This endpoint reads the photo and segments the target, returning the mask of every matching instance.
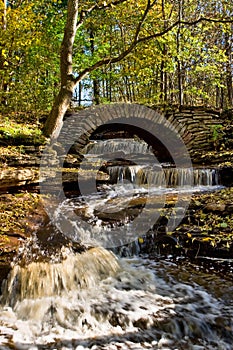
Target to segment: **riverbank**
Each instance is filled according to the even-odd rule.
[[[166,256],[170,255],[189,258],[197,262],[201,257],[221,259],[232,259],[233,253],[233,222],[232,218],[233,210],[233,188],[226,188],[210,193],[195,194],[190,203],[189,208],[184,218],[177,228],[172,232],[166,232],[166,228],[162,224],[165,218],[162,214],[154,228],[154,241],[148,240],[149,245],[145,244],[142,250],[143,253],[156,253],[162,256]],[[20,249],[34,233],[41,231],[41,228],[45,227],[49,220],[43,206],[41,195],[37,192],[20,191],[17,193],[6,193],[0,195],[1,202],[0,209],[2,214],[0,221],[1,230],[0,239],[0,266],[3,276],[9,271],[11,263],[18,253]],[[173,200],[171,196],[170,203],[171,209],[173,204]],[[169,204],[166,210],[169,210]],[[44,234],[46,240],[46,231]],[[43,232],[39,233],[43,236]]]
[[[192,196],[187,212],[181,222],[173,232],[166,232],[166,226],[167,218],[172,210],[176,199],[171,197],[170,202],[165,209],[151,231],[147,239],[142,246],[142,253],[158,253],[164,256],[171,255],[187,257],[194,259],[199,259],[200,257],[222,259],[232,259],[233,255],[233,222],[232,218],[233,212],[233,187],[229,188],[223,188],[213,192],[196,194]]]
[[[0,236],[0,265],[9,268],[12,261],[20,248],[32,235],[43,227],[48,221],[39,192],[39,170],[42,154],[46,141],[41,132],[43,123],[39,120],[29,118],[27,122],[19,114],[7,119],[0,116],[0,188],[1,210],[2,214],[0,222],[1,227]],[[154,227],[155,243],[152,247],[160,253],[165,255],[170,253],[195,259],[203,255],[216,258],[233,258],[233,223],[232,219],[233,207],[233,170],[232,166],[233,152],[232,119],[223,119],[219,118],[219,124],[215,124],[212,131],[211,149],[200,148],[192,153],[194,166],[216,168],[221,170],[224,185],[229,187],[216,192],[200,194],[195,194],[192,199],[189,208],[184,219],[174,232],[166,232],[166,227],[162,227],[163,235]],[[73,188],[73,183],[77,181],[78,167],[78,159],[70,154],[66,161],[66,169],[60,169],[63,173],[63,179],[70,192],[69,183]],[[105,181],[106,174],[98,172],[99,180]],[[151,248],[145,246],[145,252],[150,252]],[[163,216],[158,223],[161,229]],[[84,177],[88,178],[88,170]],[[191,115],[187,114],[185,121]],[[192,121],[195,116],[192,112]],[[171,210],[173,205],[171,197]],[[169,202],[166,209],[169,209]]]

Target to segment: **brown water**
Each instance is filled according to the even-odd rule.
[[[209,189],[218,184],[217,172],[210,169],[196,171],[193,178],[193,169],[175,169],[163,170],[161,166],[155,166],[155,172],[147,171],[143,164],[138,166],[116,167],[109,169],[110,176],[117,178],[111,185],[104,185],[95,193],[87,194],[80,197],[67,199],[58,206],[52,219],[65,235],[72,241],[95,247],[79,254],[67,247],[45,259],[33,261],[30,249],[25,246],[23,257],[30,256],[29,262],[25,259],[14,265],[8,279],[4,282],[0,302],[0,350],[66,350],[70,349],[79,350],[127,350],[159,349],[166,350],[233,350],[233,284],[227,277],[220,277],[211,272],[204,272],[187,265],[179,265],[166,260],[145,257],[122,258],[99,246],[108,246],[111,242],[120,244],[127,234],[131,241],[137,237],[137,233],[150,228],[154,223],[153,213],[160,212],[166,202],[167,194],[193,193],[194,187],[190,185],[190,176],[197,190]],[[120,141],[121,144],[110,141],[108,152],[130,152],[131,158],[137,159],[137,152],[147,156],[147,145],[142,142],[131,142],[130,150],[128,141]],[[175,209],[174,219],[185,214],[182,205],[185,201],[181,198]],[[149,199],[147,195],[148,189],[143,186],[144,178],[149,179],[152,173],[153,177]],[[130,206],[140,209],[132,221],[135,227],[130,224]],[[107,148],[100,141],[97,147],[98,155]],[[141,221],[135,221],[141,212],[146,214]],[[111,214],[118,223],[111,222]],[[144,198],[150,204],[145,207]],[[87,149],[91,157],[96,156]],[[117,212],[121,213],[121,218],[117,217]],[[34,243],[37,249],[37,237]],[[81,219],[77,220],[77,213]]]
[[[126,259],[118,258],[102,248],[96,248],[80,255],[66,250],[63,261],[54,263],[35,262],[23,267],[15,265],[5,285],[1,302],[0,325],[0,349],[62,349],[135,349],[188,349],[231,350],[233,342],[233,288],[232,283],[219,277],[189,268],[181,267],[167,261],[157,261],[144,258],[132,258]]]

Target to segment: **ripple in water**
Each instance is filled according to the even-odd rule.
[[[188,283],[176,278],[174,272],[175,267],[170,264],[142,259],[118,259],[110,252],[102,248],[95,248],[81,254],[75,254],[67,250],[65,261],[54,263],[36,262],[23,267],[15,266],[3,288],[0,313],[0,350],[17,349],[26,349],[30,350],[43,349],[74,349],[78,350],[85,349],[134,349],[156,349],[231,350],[233,341],[232,304],[221,297],[217,298],[200,285],[194,282]]]

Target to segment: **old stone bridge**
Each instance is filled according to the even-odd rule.
[[[200,107],[192,107],[176,109],[172,111],[164,113],[155,109],[136,104],[116,104],[97,106],[74,112],[67,113],[64,120],[64,126],[59,138],[60,143],[68,145],[67,152],[74,142],[76,151],[80,152],[80,161],[82,158],[82,149],[89,141],[89,139],[101,139],[125,137],[132,137],[142,139],[148,143],[153,149],[156,156],[159,161],[170,160],[170,154],[174,155],[174,151],[182,153],[184,148],[179,149],[181,143],[185,145],[186,152],[190,157],[193,163],[203,164],[210,164],[209,159],[206,161],[200,158],[200,154],[204,154],[213,147],[213,127],[223,122],[219,112],[204,109]],[[38,184],[38,178],[39,168],[41,164],[41,150],[31,146],[25,146],[21,159],[9,159],[9,166],[0,170],[0,190],[5,190],[11,187],[33,184]],[[213,166],[229,159],[221,159],[217,153],[218,158],[214,159],[210,162]],[[228,178],[227,183],[232,185],[232,171],[227,170]]]
[[[77,112],[67,113],[64,124],[63,130],[59,140],[63,144],[75,137],[76,139],[76,149],[82,149],[89,139],[113,137],[114,133],[115,136],[132,137],[137,136],[145,141],[151,146],[158,151],[158,156],[163,154],[165,158],[168,157],[167,143],[170,138],[170,147],[174,149],[176,139],[180,138],[185,145],[193,161],[193,156],[197,150],[209,150],[213,145],[213,127],[220,123],[219,118],[219,113],[211,110],[205,110],[201,108],[182,108],[164,113],[157,110],[136,104],[117,103],[115,104],[98,106],[82,110]]]

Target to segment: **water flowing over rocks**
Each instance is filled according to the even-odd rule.
[[[62,262],[53,262],[52,260],[48,262],[31,262],[25,266],[15,265],[8,278],[8,282],[3,287],[2,303],[14,306],[17,301],[21,301],[26,298],[33,299],[62,295],[63,293],[67,293],[74,289],[78,289],[91,288],[95,286],[99,280],[115,274],[119,270],[119,265],[116,258],[109,252],[101,248],[93,248],[81,254],[74,254],[70,249],[64,249],[62,253],[63,257]]]
[[[46,281],[45,272],[43,263],[30,265],[28,271],[35,285],[30,283],[28,289],[15,278],[17,274],[25,277],[27,267],[23,270],[16,266],[15,272],[11,274],[6,285],[11,291],[11,297],[3,298],[1,303],[0,324],[0,348],[8,350],[12,347],[40,350],[65,349],[93,349],[104,350],[111,349],[130,350],[159,349],[167,350],[180,349],[230,350],[233,338],[233,327],[231,315],[232,309],[231,301],[224,300],[224,294],[231,293],[230,287],[226,280],[222,293],[209,293],[209,283],[201,285],[202,275],[197,271],[190,271],[185,274],[194,280],[187,283],[184,270],[180,270],[176,265],[165,261],[155,261],[147,259],[121,259],[117,261],[111,253],[98,249],[94,251],[97,255],[97,268],[92,257],[89,263],[90,255],[84,254],[74,259],[82,259],[81,269],[87,264],[86,272],[90,278],[89,282],[79,274],[73,278],[80,267],[79,263],[72,272],[64,265],[49,267],[48,273],[53,268],[54,276],[42,287],[42,281]],[[81,279],[84,283],[83,288],[78,285]],[[203,275],[207,279],[209,275]],[[38,283],[42,288],[38,289]]]
[[[17,194],[21,206],[13,206],[12,193],[4,193],[6,227],[4,239],[13,238],[8,244],[12,265],[0,277],[4,279],[0,301],[0,350],[22,349],[33,350],[81,350],[85,349],[98,350],[152,349],[173,350],[232,350],[233,334],[232,269],[221,270],[219,275],[213,269],[213,263],[204,273],[199,260],[214,258],[220,265],[233,263],[232,188],[220,189],[220,185],[232,186],[231,165],[218,151],[220,146],[213,138],[213,127],[218,125],[220,118],[217,112],[190,108],[184,108],[167,113],[167,118],[174,125],[186,144],[197,167],[175,167],[167,157],[166,151],[155,138],[149,140],[148,133],[138,135],[128,128],[124,130],[103,129],[99,126],[109,118],[108,113],[97,120],[89,118],[82,122],[87,131],[71,148],[62,167],[52,167],[50,176],[54,176],[54,193],[59,189],[55,172],[62,174],[63,189],[66,197],[56,213],[61,229],[69,210],[74,221],[65,236],[53,225],[41,208],[40,195],[36,206],[28,199],[33,193]],[[0,174],[2,191],[38,183],[37,171],[41,160],[41,149],[27,149],[20,159],[4,158],[5,165],[12,168],[3,168]],[[108,229],[122,241],[121,233],[125,226],[131,224],[144,210],[149,213],[159,212],[158,221],[150,223],[150,231],[140,233],[140,237],[134,232],[129,232],[135,240],[131,243],[114,249],[117,257],[109,250],[95,246]],[[83,186],[76,187],[80,177],[87,186],[98,168],[96,179],[97,193],[82,193]],[[131,113],[133,106],[120,104],[105,110],[117,115]],[[172,232],[168,231],[167,224],[170,217],[181,222]],[[162,119],[162,115],[148,111],[148,116],[159,123]],[[196,191],[191,200],[188,210],[184,214],[184,204],[194,191]],[[62,144],[56,144],[54,150],[56,155],[63,153]],[[89,224],[89,230],[84,230],[75,217]],[[0,261],[4,257],[6,242],[0,246]],[[79,165],[85,157],[89,159],[86,168]],[[151,196],[147,198],[147,187],[150,182],[152,186]],[[227,136],[225,144],[229,147],[231,138]],[[216,156],[208,159],[213,148]],[[14,224],[9,228],[10,218],[14,218]],[[216,166],[220,158],[224,165]],[[52,196],[48,196],[47,203],[53,200]],[[151,164],[157,156],[159,162]],[[138,257],[124,258],[128,254]],[[140,112],[142,107],[136,106],[136,110]],[[76,118],[72,113],[68,118]],[[94,108],[93,118],[97,115]],[[226,157],[231,156],[230,149]],[[55,158],[51,156],[51,165]],[[164,200],[161,206],[161,196]]]
[[[109,179],[110,183],[116,183],[124,179],[129,181],[134,184],[142,185],[148,183],[154,184],[158,186],[175,187],[182,187],[190,184],[194,186],[212,186],[219,185],[219,169],[205,169],[200,168],[196,169],[184,168],[177,168],[169,167],[171,168],[154,169],[151,167],[135,166],[131,165],[129,166],[123,166],[107,167],[107,171],[110,175]]]

